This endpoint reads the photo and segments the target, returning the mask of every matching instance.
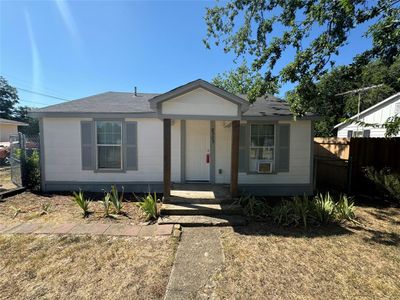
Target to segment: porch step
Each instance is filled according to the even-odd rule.
[[[227,198],[208,199],[206,198],[196,198],[194,199],[190,198],[186,198],[180,197],[172,196],[168,199],[164,199],[163,202],[169,204],[174,204],[178,205],[185,204],[230,204],[234,203],[237,199]]]
[[[191,215],[181,216],[174,215],[170,216],[160,217],[158,220],[158,224],[179,224],[184,227],[207,226],[243,226],[247,224],[246,220],[243,216],[239,215],[223,215],[215,216],[195,215],[189,216]]]
[[[165,203],[162,205],[160,213],[162,216],[167,215],[176,215],[180,216],[185,215],[204,215],[208,216],[221,215],[237,215],[242,213],[242,209],[240,205],[232,204],[198,204],[190,202],[192,203],[171,204]]]

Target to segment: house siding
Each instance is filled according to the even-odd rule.
[[[371,111],[366,113],[365,115],[361,115],[360,120],[366,123],[375,124],[383,124],[388,118],[393,116],[397,113],[400,113],[398,110],[396,113],[396,103],[400,106],[400,98],[395,101],[383,106],[377,108]],[[370,137],[384,137],[386,132],[385,128],[374,128],[366,126],[365,127],[353,123],[346,125],[342,125],[338,130],[337,137],[348,137],[348,131],[355,131],[370,130]],[[400,138],[400,133],[396,136]]]
[[[4,124],[0,124],[0,142],[9,142],[9,139],[10,135],[19,133],[18,132],[18,128],[16,125]]]
[[[92,119],[74,118],[43,118],[43,131],[45,151],[45,180],[55,182],[66,182],[70,181],[81,182],[161,182],[163,178],[163,158],[162,154],[163,138],[162,121],[155,119],[126,119],[126,121],[136,121],[138,126],[138,170],[118,173],[95,172],[91,170],[82,170],[81,157],[81,149],[80,122],[84,120],[90,120]],[[176,182],[180,182],[180,122],[175,120],[172,129],[171,136],[173,146],[171,155],[172,167],[172,180]]]

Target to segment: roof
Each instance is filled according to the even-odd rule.
[[[201,79],[196,80],[188,83],[171,90],[165,93],[156,96],[152,99],[149,100],[151,108],[156,109],[157,104],[158,104],[181,95],[188,92],[198,88],[202,88],[221,97],[225,99],[241,106],[242,107],[242,111],[246,111],[249,105],[248,101],[238,96],[216,86],[206,81]]]
[[[23,122],[12,120],[1,118],[0,119],[0,124],[14,125],[19,126],[28,126],[28,124]]]
[[[349,118],[349,120],[353,120],[359,117],[362,117],[370,112],[371,112],[376,109],[380,109],[380,108],[393,102],[399,99],[400,99],[400,92],[391,96],[372,106]],[[348,119],[347,121],[342,122],[334,126],[334,128],[336,128],[340,127],[349,123]]]
[[[241,106],[244,118],[264,118],[269,117],[273,119],[283,119],[293,118],[293,113],[289,110],[289,105],[286,101],[271,95],[263,97],[259,97],[253,104],[249,104],[246,95],[234,95],[203,80],[199,79],[162,94],[152,93],[139,93],[135,94],[130,92],[107,92],[83,98],[38,109],[32,111],[31,115],[36,117],[46,115],[61,117],[74,114],[84,115],[89,113],[94,114],[106,114],[110,113],[123,114],[130,114],[150,116],[156,116],[156,107],[158,103],[177,96],[199,87],[206,89],[220,96]],[[307,114],[301,119],[314,118],[313,114]]]

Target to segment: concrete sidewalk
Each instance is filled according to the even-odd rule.
[[[173,225],[160,225],[156,224],[152,225],[143,225],[115,224],[93,223],[84,224],[74,223],[57,224],[49,223],[16,223],[14,224],[0,224],[0,234],[44,234],[89,235],[125,236],[143,237],[160,236],[170,236],[173,232]]]
[[[199,292],[207,282],[209,277],[213,275],[218,268],[224,263],[224,256],[222,247],[219,236],[219,229],[210,227],[194,227],[192,228],[184,228],[180,242],[178,247],[174,264],[170,277],[165,297],[166,300],[191,299],[199,297]]]

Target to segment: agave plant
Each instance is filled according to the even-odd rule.
[[[120,214],[122,210],[123,206],[123,199],[124,193],[124,189],[122,186],[122,192],[120,196],[119,195],[118,191],[115,185],[112,185],[110,195],[110,200],[115,210],[116,215],[117,214]]]
[[[153,197],[149,192],[148,195],[140,199],[140,200],[137,204],[137,206],[141,209],[147,220],[153,220],[157,219],[158,215],[157,204],[157,197],[155,192]]]
[[[80,189],[79,193],[75,192],[73,192],[73,201],[82,209],[84,218],[85,217],[88,216],[89,212],[89,205],[91,200],[84,197],[84,194]]]
[[[315,198],[314,208],[316,220],[320,223],[327,223],[331,221],[335,218],[335,204],[329,192],[325,194],[318,194]]]
[[[311,213],[311,208],[310,210],[311,205],[309,200],[307,196],[302,196],[304,197],[294,197],[292,204],[292,208],[293,212],[292,216],[293,222],[298,226],[299,222],[300,219],[303,223],[304,227],[307,227],[307,222],[309,218]]]
[[[101,201],[103,205],[104,209],[104,216],[106,217],[110,216],[110,212],[111,202],[110,200],[111,196],[109,192],[106,192],[102,200]]]
[[[292,222],[291,218],[292,212],[292,206],[290,202],[284,199],[281,203],[273,207],[272,212],[272,218],[274,222],[280,224],[284,225],[288,225]]]
[[[354,203],[350,198],[345,195],[340,195],[340,198],[335,208],[337,217],[340,220],[348,220],[353,221],[355,217],[355,208]]]

